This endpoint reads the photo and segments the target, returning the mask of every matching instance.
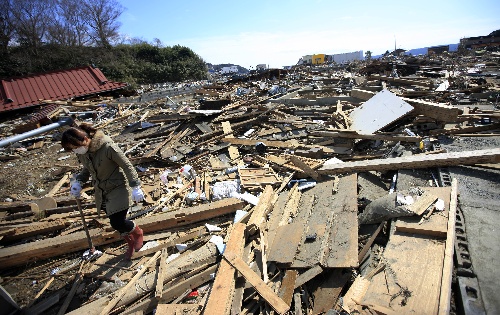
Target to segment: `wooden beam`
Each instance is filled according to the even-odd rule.
[[[264,283],[256,273],[239,257],[236,254],[226,250],[224,253],[224,258],[236,269],[242,274],[245,278],[256,290],[262,298],[268,302],[271,307],[279,314],[284,314],[289,310],[289,306],[268,286]]]
[[[299,168],[306,174],[310,176],[315,180],[317,181],[320,179],[320,175],[313,169],[307,164],[304,162],[298,157],[293,155],[289,155],[288,157],[293,164]]]
[[[223,142],[227,142],[231,144],[239,145],[254,146],[257,142],[261,142],[265,144],[267,147],[282,148],[295,148],[299,146],[298,142],[293,140],[289,141],[277,141],[258,139],[254,140],[246,139],[232,138],[226,137],[222,139]]]
[[[323,268],[319,265],[315,265],[314,267],[310,268],[306,271],[298,276],[295,282],[294,287],[295,288],[297,288],[304,284],[315,277],[323,272]]]
[[[322,283],[315,291],[313,294],[314,298],[314,305],[313,309],[312,314],[322,314],[333,308],[344,286],[350,277],[350,273],[343,274],[343,269],[334,269],[327,277]]]
[[[361,264],[363,259],[371,246],[375,240],[385,223],[385,221],[383,222],[381,222],[375,231],[372,235],[359,253],[358,256],[358,260],[359,264]]]
[[[291,304],[295,287],[295,283],[297,278],[298,272],[297,270],[288,269],[286,271],[278,294],[288,306],[291,306]]]
[[[114,296],[112,300],[103,308],[100,314],[101,315],[106,315],[110,314],[111,311],[131,287],[134,286],[137,281],[144,273],[148,268],[150,266],[154,263],[156,263],[157,258],[160,256],[161,252],[159,250],[154,256],[150,258],[140,271],[138,271],[136,275],[128,282],[126,286],[120,289],[118,293],[114,294]]]
[[[452,186],[450,202],[450,207],[448,217],[448,229],[445,247],[445,255],[443,265],[443,274],[441,280],[441,290],[439,300],[439,306],[438,315],[444,315],[449,314],[450,310],[451,290],[453,267],[453,257],[454,251],[455,231],[456,217],[458,198],[458,185],[457,180],[455,177],[452,181]]]
[[[29,243],[8,247],[0,248],[0,270],[34,261],[86,249],[88,248],[88,243],[86,235],[84,231],[80,231],[72,234],[59,237],[55,237],[42,240],[33,243]],[[176,227],[202,221],[235,212],[236,210],[244,207],[245,202],[235,198],[226,199],[163,214],[137,219],[136,223],[147,233]],[[94,245],[98,246],[114,242],[121,238],[118,232],[104,232],[100,229],[93,229],[88,232],[90,232]]]
[[[382,171],[402,169],[408,169],[436,167],[463,165],[471,165],[483,163],[496,163],[500,162],[500,148],[470,151],[443,153],[432,155],[415,155],[406,157],[402,157],[361,161],[357,161],[323,165],[317,172],[323,175],[334,175],[344,173],[351,173],[371,171]]]
[[[409,142],[414,143],[418,143],[423,139],[418,136],[414,137],[410,136],[391,135],[381,134],[359,134],[354,131],[338,132],[318,131],[310,133],[311,136],[327,137],[336,138],[361,139],[375,140],[392,141]]]
[[[161,298],[163,291],[164,276],[164,272],[166,268],[167,263],[166,260],[168,256],[168,252],[166,247],[161,250],[161,255],[159,265],[158,274],[156,282],[156,286],[155,297],[157,298]]]
[[[219,315],[228,314],[231,306],[231,302],[233,298],[235,277],[235,269],[227,262],[225,260],[221,261],[214,282],[211,292],[204,311],[204,314],[209,315]],[[236,223],[229,237],[225,251],[231,251],[240,255],[243,250],[245,237],[244,236],[246,225],[241,223]]]
[[[267,185],[264,190],[262,194],[259,198],[258,204],[256,205],[250,218],[247,224],[248,226],[248,231],[251,235],[256,233],[264,221],[268,211],[272,205],[272,201],[274,200],[274,193],[273,189],[271,185]]]

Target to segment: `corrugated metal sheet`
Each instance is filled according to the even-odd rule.
[[[65,100],[76,97],[79,97],[120,89],[128,85],[125,83],[108,81],[102,72],[97,68],[89,66],[84,67],[60,71],[51,72],[24,77],[1,80],[0,97],[0,112],[8,111],[32,106],[39,105],[41,100]]]

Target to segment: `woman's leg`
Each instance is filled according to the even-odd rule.
[[[124,233],[131,233],[135,226],[134,222],[126,219],[127,211],[129,210],[124,210],[113,214],[109,216],[110,223],[113,228],[119,232],[123,234]]]

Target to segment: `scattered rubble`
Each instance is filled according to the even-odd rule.
[[[445,152],[439,141],[498,136],[500,112],[497,105],[500,96],[498,55],[486,54],[479,59],[449,55],[435,55],[434,59],[410,57],[397,63],[385,60],[350,65],[351,72],[340,66],[297,67],[287,70],[270,69],[259,76],[209,84],[176,96],[150,91],[135,97],[89,99],[78,102],[51,101],[35,120],[71,117],[75,122],[88,121],[112,136],[137,168],[147,198],[128,212],[145,231],[145,246],[128,262],[122,259],[123,247],[118,234],[111,229],[107,220],[97,215],[90,182],[84,185],[82,204],[92,240],[100,255],[83,256],[88,244],[75,200],[69,197],[69,180],[80,167],[74,155],[62,151],[58,141],[63,127],[0,147],[1,182],[0,193],[0,283],[6,293],[1,298],[30,314],[133,314],[142,313],[225,314],[284,313],[305,314],[445,314],[452,311],[451,292],[458,183],[443,170],[452,165],[478,165],[485,168],[498,168],[500,149],[475,147],[459,152]],[[24,113],[1,123],[0,135],[3,139],[39,127],[31,121],[28,127]],[[480,69],[484,76],[469,76],[476,63],[496,64]]]

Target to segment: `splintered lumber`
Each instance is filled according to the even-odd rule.
[[[204,312],[204,314],[208,315],[212,314],[217,315],[229,314],[235,286],[235,269],[227,261],[222,260],[216,275]],[[239,254],[242,254],[245,238],[244,236],[246,225],[241,223],[236,223],[229,237],[225,251],[232,251]]]
[[[346,273],[344,274],[342,269],[335,269],[334,271],[330,272],[326,279],[322,283],[315,291],[313,294],[314,298],[314,305],[313,309],[312,314],[319,314],[326,313],[328,310],[333,308],[344,286],[350,277],[350,273]]]
[[[323,268],[319,265],[316,265],[298,276],[295,282],[294,287],[295,289],[312,279],[323,272]]]
[[[385,223],[385,221],[380,223],[376,230],[371,236],[363,247],[361,251],[359,252],[358,257],[359,264],[361,264],[363,259],[373,243],[381,230]]]
[[[447,229],[449,212],[451,187],[424,187],[424,192],[429,194],[444,201],[445,206],[445,210],[440,212],[434,211],[434,213],[425,219],[420,216],[411,216],[398,218],[395,224],[396,231],[434,236],[441,239],[446,239],[448,228]]]
[[[326,164],[316,171],[323,175],[334,175],[344,173],[348,173],[374,171],[384,171],[402,169],[408,169],[465,165],[471,165],[485,163],[500,163],[500,148],[489,149],[469,151],[443,153],[431,155],[415,155],[404,157],[347,162],[332,164]]]
[[[108,315],[111,311],[132,286],[134,286],[137,281],[144,273],[148,268],[150,266],[154,263],[156,263],[157,258],[161,255],[161,251],[159,251],[152,257],[148,261],[136,274],[127,284],[125,287],[119,289],[118,293],[114,294],[113,298],[101,311],[100,315]]]
[[[156,314],[172,314],[193,315],[200,314],[200,305],[196,304],[158,304],[156,310]]]
[[[66,221],[60,220],[55,220],[55,221],[36,223],[34,223],[24,227],[20,227],[13,229],[13,231],[7,235],[5,235],[1,241],[2,243],[21,239],[37,235],[55,231],[63,229],[71,223]]]
[[[346,132],[338,131],[339,132],[319,131],[310,133],[311,136],[338,138],[361,139],[375,140],[390,141],[394,141],[418,143],[423,139],[418,136],[413,137],[413,136],[390,135],[384,134],[359,134],[354,131],[347,130]]]
[[[263,299],[279,314],[284,314],[289,310],[289,306],[262,280],[260,278],[243,260],[234,253],[230,252],[226,250],[224,253],[224,258],[236,269],[242,274],[245,278],[256,290]]]
[[[203,246],[193,251],[182,254],[177,258],[170,262],[164,276],[164,281],[167,282],[198,266],[204,263],[213,263],[213,259],[217,254],[216,244],[209,242]],[[149,292],[155,289],[156,272],[145,275],[136,281],[136,288],[140,288],[139,290],[135,289],[127,290],[116,305],[117,308],[126,305],[130,304]],[[102,310],[108,303],[113,294],[98,299],[90,303],[86,304],[68,314],[74,315],[89,314],[100,314]],[[184,286],[183,289],[178,291],[176,296],[171,297],[168,290],[164,291],[162,295],[162,300],[169,298],[173,299],[187,289]],[[204,278],[202,283],[206,282],[207,278]]]
[[[252,235],[256,233],[263,223],[269,210],[272,205],[272,201],[274,198],[274,193],[273,189],[271,185],[267,185],[264,190],[263,194],[259,198],[258,204],[256,205],[250,218],[247,224],[248,226],[248,232]]]
[[[265,144],[267,147],[282,148],[295,148],[299,146],[298,142],[296,140],[284,141],[278,141],[268,140],[258,139],[254,140],[246,139],[232,138],[227,137],[220,139],[224,142],[237,145],[255,146],[257,142],[261,142]]]
[[[450,313],[451,289],[452,282],[453,264],[454,245],[455,237],[456,214],[457,210],[458,185],[456,177],[452,181],[450,206],[448,218],[447,235],[445,246],[445,255],[443,265],[443,273],[441,283],[441,293],[439,299],[439,306],[438,315],[445,315]]]
[[[233,136],[231,125],[229,121],[223,121],[222,124],[222,126],[224,134],[228,134],[227,138],[234,138],[234,134]],[[235,160],[241,157],[240,156],[240,155],[237,147],[230,145],[228,149],[231,160]]]
[[[408,210],[417,214],[418,215],[422,215],[426,210],[430,206],[439,198],[427,191],[424,194],[418,197],[415,202],[410,205],[407,206]]]
[[[313,178],[315,180],[319,180],[320,178],[319,174],[307,164],[304,162],[298,157],[293,155],[289,155],[288,157],[293,164],[299,168],[306,174]]]
[[[288,306],[291,306],[291,304],[293,297],[293,293],[295,288],[295,284],[297,277],[298,273],[297,270],[293,270],[289,269],[290,270],[286,270],[285,275],[281,284],[281,286],[278,294]]]
[[[268,261],[272,261],[283,264],[291,264],[296,254],[298,243],[299,245],[302,238],[304,227],[302,222],[293,223],[284,225],[277,228],[273,243],[270,247],[268,255]]]
[[[333,197],[333,201],[331,207],[334,216],[329,238],[325,247],[325,253],[322,265],[327,268],[354,267],[358,267],[358,253],[357,249],[358,237],[358,218],[357,214],[358,210],[357,197],[357,174],[353,174],[340,178],[338,185],[338,192]]]
[[[218,265],[213,265],[202,271],[195,269],[194,272],[182,277],[182,282],[172,284],[165,289],[162,295],[161,303],[167,303],[171,301],[187,290],[187,289],[199,287],[205,283],[211,280],[211,274],[215,273]],[[153,312],[158,303],[157,298],[149,298],[131,307],[129,307],[120,314],[127,315],[135,315],[137,311],[143,314],[148,314]]]
[[[167,265],[166,260],[168,257],[168,253],[167,248],[163,248],[161,254],[158,272],[158,274],[156,282],[156,286],[155,297],[157,298],[161,298],[163,291],[163,287],[164,277],[166,266]]]
[[[86,235],[84,231],[80,231],[69,235],[55,237],[42,240],[32,243],[27,243],[9,247],[0,248],[0,269],[4,269],[10,267],[24,264],[28,262],[38,260],[87,249],[88,243]],[[193,223],[228,214],[244,207],[244,202],[235,198],[226,199],[163,214],[137,219],[136,223],[147,233],[176,227]],[[94,245],[97,246],[114,242],[120,239],[119,232],[104,232],[100,229],[93,229],[89,231]]]
[[[297,246],[297,252],[291,266],[295,268],[309,268],[320,263],[323,267],[336,268],[358,267],[357,239],[358,235],[357,206],[357,174],[341,177],[338,186],[338,192],[334,193],[335,179],[319,183],[314,187],[304,192],[301,201],[301,211],[297,213],[296,222],[301,222],[304,227],[304,231],[301,241]]]

